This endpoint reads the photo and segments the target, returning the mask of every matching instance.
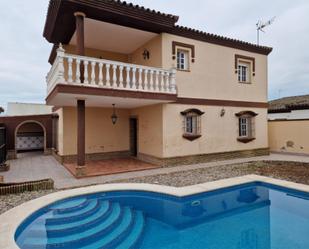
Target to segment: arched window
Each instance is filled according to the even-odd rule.
[[[239,128],[238,132],[238,136],[237,140],[240,142],[246,143],[251,141],[255,139],[255,116],[259,114],[256,113],[251,111],[243,111],[235,114],[238,118],[238,124]]]
[[[203,115],[205,113],[197,109],[188,109],[180,113],[182,114],[184,118],[183,123],[183,137],[191,141],[200,137],[201,137],[201,115]]]

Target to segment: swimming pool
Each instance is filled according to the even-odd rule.
[[[129,248],[152,249],[157,248],[176,249],[186,249],[190,248],[207,249],[309,249],[309,194],[261,182],[252,182],[222,189],[182,197],[178,197],[159,193],[140,191],[114,191],[89,194],[58,201],[39,210],[27,218],[18,228],[15,234],[15,240],[20,248],[85,248]]]

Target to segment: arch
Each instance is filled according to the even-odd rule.
[[[40,122],[35,120],[27,120],[20,122],[16,127],[14,133],[14,157],[17,158],[17,135],[19,128],[25,124],[30,123],[34,123],[38,125],[42,128],[44,135],[44,149],[43,147],[44,154],[47,153],[47,148],[46,150],[47,144],[47,140],[46,129],[44,125]]]

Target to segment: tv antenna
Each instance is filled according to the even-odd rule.
[[[273,18],[272,18],[266,22],[262,22],[260,19],[256,24],[257,30],[257,45],[259,45],[259,33],[260,31],[262,32],[266,32],[263,29],[268,26],[272,24],[274,22],[275,18],[274,16]]]

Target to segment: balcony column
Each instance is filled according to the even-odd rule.
[[[81,12],[75,12],[74,15],[75,15],[76,31],[76,54],[79,55],[83,56],[85,55],[84,36],[84,22],[85,14]],[[82,84],[84,81],[84,68],[83,61],[81,61],[80,66],[80,80]]]
[[[77,100],[77,166],[78,168],[81,167],[85,166],[85,100]],[[77,173],[77,175],[81,175],[79,174]]]
[[[81,176],[85,174],[85,118],[85,100],[77,100],[77,162],[76,175]],[[76,54],[83,56],[85,55],[84,38],[84,22],[85,14],[81,12],[76,12],[74,13],[76,20]],[[81,60],[80,67],[80,78],[82,84],[84,81],[84,66]]]

